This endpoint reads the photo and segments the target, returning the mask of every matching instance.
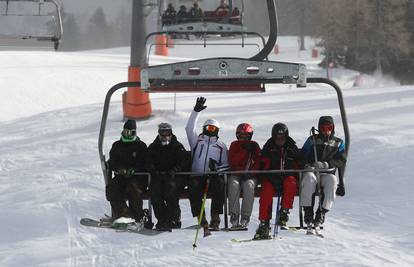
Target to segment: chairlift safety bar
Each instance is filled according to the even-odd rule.
[[[180,91],[179,86],[192,84],[195,88],[197,85],[210,85],[214,91],[214,84],[228,84],[230,81],[233,85],[252,84],[264,84],[276,80],[280,80],[285,84],[295,84],[299,87],[306,87],[306,79],[307,73],[305,64],[271,61],[258,61],[240,58],[214,58],[167,64],[141,68],[141,88],[147,92],[153,92],[152,88],[156,88],[161,91],[160,88],[168,86],[176,86],[176,90]],[[193,91],[199,91],[197,88]]]

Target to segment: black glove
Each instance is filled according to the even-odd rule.
[[[216,171],[217,169],[217,161],[211,158],[209,160],[209,167],[210,171]]]
[[[118,174],[121,176],[127,177],[128,171],[127,169],[123,168],[122,168],[118,170]]]
[[[255,143],[251,142],[246,143],[242,144],[242,146],[241,147],[246,150],[246,151],[250,153],[254,153],[256,151],[256,147]]]
[[[207,106],[204,105],[206,101],[206,98],[202,97],[198,97],[196,101],[196,105],[194,107],[194,111],[199,112],[205,109]]]
[[[336,191],[336,195],[339,196],[343,197],[345,194],[345,187],[343,183],[340,183],[340,185],[339,183]]]

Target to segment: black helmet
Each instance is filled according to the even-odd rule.
[[[277,123],[272,127],[272,137],[275,137],[277,135],[284,135],[286,137],[290,136],[289,135],[288,127],[283,123],[279,123],[281,122]]]

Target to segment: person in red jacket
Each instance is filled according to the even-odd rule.
[[[262,187],[259,204],[260,202],[259,216],[260,224],[254,239],[270,239],[270,225],[269,221],[272,215],[272,208],[273,196],[276,192],[282,195],[281,207],[278,224],[285,227],[288,220],[289,209],[292,208],[295,195],[297,194],[298,188],[297,173],[280,173],[266,174],[262,181]],[[266,162],[265,169],[276,170],[291,169],[298,169],[301,161],[303,157],[294,140],[289,135],[288,127],[282,123],[276,123],[272,129],[272,136],[263,147],[262,152],[262,157]]]
[[[254,174],[238,174],[229,176],[228,185],[229,207],[231,228],[247,228],[253,208],[255,188],[257,184],[257,179]],[[251,125],[247,123],[240,123],[236,129],[236,134],[237,140],[232,142],[229,149],[229,164],[232,171],[240,171],[255,170],[259,169],[259,164],[261,153],[259,145],[254,141],[252,141],[253,129]],[[243,192],[243,198],[241,208],[239,200],[240,196],[240,192]]]

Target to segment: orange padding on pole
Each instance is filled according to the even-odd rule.
[[[155,52],[156,55],[164,56],[168,56],[167,38],[167,36],[165,35],[157,35],[155,39],[156,39]]]
[[[129,87],[126,93],[122,98],[123,102],[123,106],[124,118],[137,119],[146,118],[150,116],[152,111],[151,104],[148,93],[144,93],[139,87]],[[129,67],[128,72],[128,81],[133,82],[140,81],[140,75],[141,67]]]

